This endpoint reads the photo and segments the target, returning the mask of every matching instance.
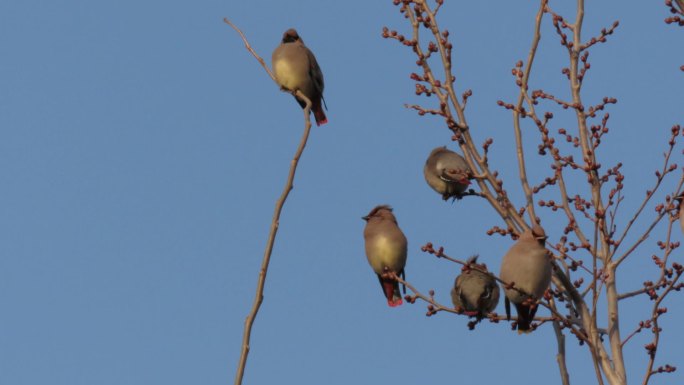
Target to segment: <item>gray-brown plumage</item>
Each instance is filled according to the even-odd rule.
[[[281,88],[294,92],[298,90],[311,100],[312,106],[311,110],[314,114],[318,127],[328,122],[322,106],[324,84],[323,75],[314,55],[305,45],[295,29],[288,29],[284,34],[280,45],[272,53],[272,65],[275,78]],[[303,109],[307,105],[303,100],[294,96]]]
[[[468,264],[464,266],[461,274],[455,279],[454,286],[451,291],[451,297],[455,308],[462,309],[468,316],[475,316],[479,320],[495,309],[498,303],[500,294],[499,287],[495,278],[491,275],[484,272],[488,270],[485,264],[478,264],[477,261],[478,256],[476,255],[468,259]]]
[[[440,194],[445,201],[450,198],[459,199],[470,183],[469,179],[471,171],[464,158],[458,154],[450,150],[444,146],[433,149],[425,163],[424,170],[424,176],[426,181],[431,188]]]
[[[382,289],[389,306],[394,307],[402,304],[401,294],[397,280],[381,277],[386,272],[392,271],[399,276],[404,276],[404,269],[407,257],[407,241],[397,222],[390,206],[386,205],[379,205],[371,210],[369,214],[363,218],[367,223],[364,230],[365,249],[368,261],[374,271],[378,276]]]
[[[517,327],[519,332],[529,332],[531,323],[537,311],[537,300],[541,298],[550,284],[552,272],[550,255],[544,247],[546,236],[544,230],[536,224],[533,229],[526,230],[504,256],[501,267],[500,278],[508,284],[513,284],[513,288],[505,289],[505,301],[507,318],[510,319],[510,301],[515,305],[518,316]],[[529,294],[535,298],[530,299]]]

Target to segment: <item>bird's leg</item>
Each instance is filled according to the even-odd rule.
[[[470,189],[466,192],[461,193],[453,196],[454,200],[458,199],[459,200],[466,196],[478,196],[484,198],[485,198],[485,195],[481,192],[477,192],[473,189]]]

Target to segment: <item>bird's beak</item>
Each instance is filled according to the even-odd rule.
[[[369,217],[370,216],[365,216],[360,219],[363,219],[364,221],[368,221]]]

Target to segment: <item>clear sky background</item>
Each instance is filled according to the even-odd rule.
[[[447,204],[423,182],[422,167],[432,147],[453,144],[440,118],[419,117],[402,104],[435,101],[416,98],[409,74],[416,69],[411,51],[379,36],[383,26],[408,31],[407,24],[390,0],[357,2],[325,1],[26,1],[0,2],[0,385],[232,384],[240,349],[243,321],[251,305],[274,204],[281,191],[302,129],[302,112],[291,96],[280,92],[222,19],[227,16],[243,29],[253,46],[268,61],[284,30],[294,26],[317,57],[325,76],[329,124],[314,128],[283,214],[270,268],[263,307],[256,321],[244,384],[559,384],[553,331],[549,324],[531,335],[519,336],[505,324],[484,323],[469,332],[466,318],[445,314],[426,319],[424,303],[389,309],[364,255],[361,217],[377,204],[390,203],[409,242],[408,279],[422,290],[436,289],[436,299],[449,304],[448,290],[459,267],[420,252],[420,246],[431,241],[459,259],[477,253],[495,272],[511,240],[484,234],[487,229],[502,222],[485,202],[474,198]],[[609,42],[592,50],[584,94],[587,105],[609,95],[619,100],[610,110],[612,131],[599,152],[605,166],[623,161],[627,190],[619,220],[628,219],[652,182],[672,124],[683,123],[684,29],[665,25],[662,20],[669,15],[662,1],[587,1],[584,35],[587,39],[617,19],[622,23]],[[495,105],[497,100],[514,101],[518,92],[510,71],[516,61],[527,57],[538,2],[451,2],[440,11],[440,25],[451,30],[458,90],[474,89],[466,112],[477,143],[494,136],[491,167],[499,170],[514,201],[521,202],[514,157],[511,113]],[[679,366],[676,374],[656,376],[654,384],[684,383],[684,296],[670,297],[657,363]],[[568,83],[560,72],[568,59],[547,19],[530,87],[568,98]],[[658,273],[650,259],[657,237],[652,237],[624,268],[617,289],[633,290]],[[587,350],[568,337],[568,363],[573,384],[596,383]],[[641,382],[647,359],[643,346],[651,337],[644,331],[627,345],[626,357],[631,384]],[[647,300],[633,299],[621,302],[623,332],[626,336],[651,310]],[[533,184],[547,174],[546,160],[536,155],[536,129],[525,121]],[[538,208],[552,238],[557,240],[562,219]],[[554,129],[576,127],[572,112],[555,111]],[[572,2],[552,1],[553,7],[573,21]],[[665,185],[671,191],[676,177]]]

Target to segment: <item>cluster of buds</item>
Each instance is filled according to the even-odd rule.
[[[509,234],[513,234],[513,230],[509,228],[510,229],[504,229],[497,226],[493,226],[493,227],[487,230],[486,234],[490,236],[494,234],[498,234],[504,236],[508,235]]]
[[[606,105],[611,104],[617,104],[618,100],[616,98],[610,97],[604,97],[600,103],[595,106],[590,106],[587,111],[587,115],[592,118],[596,117],[596,113],[597,111],[601,111],[605,109]],[[603,121],[603,125],[601,126],[605,127],[605,123],[607,122],[608,118],[608,116],[604,116]]]
[[[677,3],[677,7],[672,0],[666,0],[665,3],[668,8],[670,13],[674,15],[667,18],[663,21],[667,24],[677,24],[680,26],[684,26],[684,9],[682,9],[682,3]]]
[[[580,141],[579,137],[568,134],[566,129],[564,128],[560,128],[559,127],[558,132],[560,135],[564,135],[566,139],[566,142],[571,143],[572,143],[573,147],[579,147],[580,145]],[[572,168],[574,169],[578,167],[577,166]]]
[[[428,243],[422,246],[421,249],[424,252],[435,255],[437,257],[442,257],[444,252],[444,248],[439,246],[439,250],[435,250],[432,243],[428,242]]]
[[[606,43],[608,35],[612,35],[614,31],[619,25],[619,21],[615,21],[608,29],[604,28],[601,30],[599,35],[590,39],[590,41],[582,45],[581,50],[585,50],[595,44],[600,43]]]
[[[562,203],[558,202],[556,202],[553,200],[546,201],[544,200],[539,200],[537,204],[541,207],[547,207],[552,209],[552,211],[557,211],[558,209],[562,209],[563,207]]]
[[[546,177],[539,185],[532,187],[532,191],[536,194],[537,193],[548,186],[552,185],[556,185],[556,184],[558,180],[560,170],[556,170],[555,175],[552,177]],[[539,201],[540,206],[544,206],[545,205],[540,202],[544,202],[543,201]],[[551,165],[553,166],[551,167],[555,169],[555,165]],[[558,205],[559,208],[562,205]]]
[[[667,364],[663,366],[659,366],[654,372],[659,373],[670,373],[675,372],[677,368],[668,364]]]

